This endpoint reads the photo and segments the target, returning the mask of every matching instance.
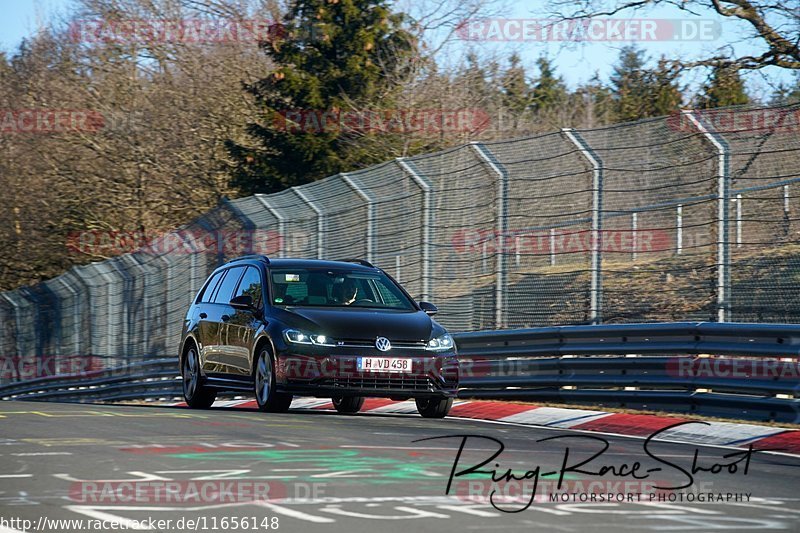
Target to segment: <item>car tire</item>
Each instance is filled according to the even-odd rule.
[[[183,393],[186,404],[191,408],[198,409],[207,409],[213,404],[216,398],[216,391],[205,386],[200,369],[199,355],[195,346],[191,345],[187,350],[183,358],[181,366],[181,373],[183,385]]]
[[[440,399],[430,398],[416,398],[415,401],[418,411],[422,417],[429,418],[444,418],[449,412],[453,403],[453,398],[444,398]]]
[[[336,397],[332,398],[333,405],[338,412],[344,414],[356,414],[363,406],[365,398],[360,396],[352,396],[350,397]]]
[[[277,392],[273,361],[272,357],[268,350],[264,348],[258,353],[254,370],[254,391],[258,409],[264,412],[282,413],[287,412],[291,404],[293,397],[291,394],[281,393]]]

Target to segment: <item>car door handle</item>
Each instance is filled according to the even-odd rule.
[[[203,312],[199,314],[199,318],[202,319],[206,319],[208,315],[205,313]]]
[[[221,318],[222,321],[225,322],[229,321],[230,320],[230,316],[228,315],[222,315]]]

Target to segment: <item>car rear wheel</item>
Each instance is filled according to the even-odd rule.
[[[365,397],[353,396],[351,397],[336,397],[332,398],[333,405],[338,412],[344,414],[353,414],[358,412],[363,406],[365,399]]]
[[[449,412],[453,403],[453,398],[432,399],[428,398],[416,398],[415,402],[420,415],[426,418],[444,418]]]
[[[183,359],[182,368],[183,393],[185,401],[189,407],[199,409],[207,409],[213,404],[216,398],[216,391],[205,386],[202,380],[199,357],[196,349],[193,345],[187,351]]]
[[[254,377],[255,393],[258,409],[265,412],[287,412],[292,402],[292,394],[280,393],[276,391],[276,383],[272,358],[270,354],[266,349],[262,349],[257,357],[255,368]]]

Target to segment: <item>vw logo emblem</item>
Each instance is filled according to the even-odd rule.
[[[382,337],[378,337],[375,342],[375,345],[377,349],[383,352],[389,351],[391,348],[391,344],[388,338]]]

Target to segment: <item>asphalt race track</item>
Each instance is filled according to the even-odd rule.
[[[89,530],[91,521],[121,521],[122,525],[154,530],[305,531],[360,532],[536,530],[549,532],[692,531],[719,529],[800,531],[800,457],[758,453],[752,456],[745,476],[742,461],[734,472],[696,473],[693,486],[679,491],[654,491],[651,485],[678,486],[688,478],[678,470],[647,456],[641,439],[607,436],[609,449],[582,468],[595,471],[604,466],[616,468],[602,477],[567,471],[562,492],[578,494],[627,493],[643,501],[533,502],[528,509],[513,513],[499,511],[483,498],[490,477],[479,473],[456,477],[449,497],[444,494],[462,436],[468,434],[458,471],[487,459],[498,446],[486,436],[502,441],[506,449],[483,469],[497,468],[498,477],[510,467],[518,477],[540,466],[540,474],[576,464],[597,452],[602,443],[581,433],[460,419],[428,420],[415,415],[340,415],[325,411],[295,410],[283,415],[221,408],[195,412],[184,408],[7,402],[0,404],[0,517],[0,532],[58,530]],[[661,459],[690,470],[696,449],[700,466],[733,463],[732,449],[655,442],[650,449]],[[524,485],[504,485],[508,497],[494,500],[505,511],[518,510],[529,502]],[[613,475],[637,460],[646,468],[664,467],[642,482]],[[555,475],[540,480],[539,490],[555,491]],[[685,501],[658,501],[667,494],[680,495]],[[541,438],[567,435],[571,437],[536,443]],[[57,519],[85,520],[55,526]],[[415,439],[449,436],[414,444]]]

